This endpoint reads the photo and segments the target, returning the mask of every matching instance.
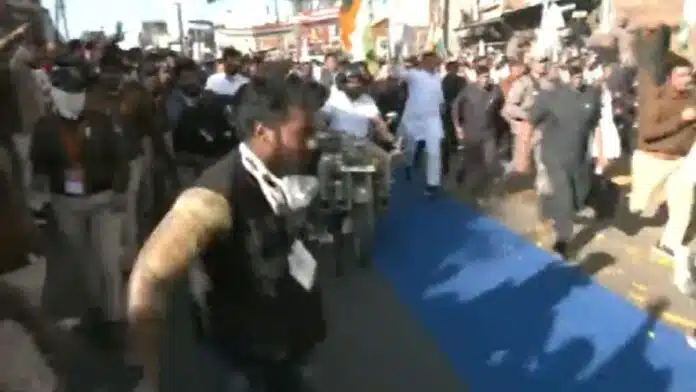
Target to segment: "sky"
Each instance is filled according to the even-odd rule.
[[[177,34],[177,25],[175,0],[64,0],[66,5],[66,15],[68,22],[68,27],[71,38],[77,37],[84,31],[104,29],[107,34],[114,33],[117,21],[123,22],[127,41],[133,36],[137,37],[142,21],[151,20],[164,20],[168,22],[169,33]],[[209,4],[204,0],[181,0],[182,6],[182,14],[185,25],[187,20],[202,19],[224,24],[229,27],[244,27],[256,24],[263,23],[266,18],[267,7],[273,11],[273,0],[252,1],[246,0],[218,0],[214,4]],[[288,0],[279,0],[279,7],[282,14],[287,14],[291,8]],[[53,13],[55,0],[42,0],[42,5]]]
[[[142,21],[155,20],[166,20],[170,34],[174,36],[178,34],[175,0],[65,0],[70,39],[78,37],[85,31],[103,30],[108,34],[114,33],[117,21],[121,21],[124,26],[125,39],[121,46],[128,47],[137,45]],[[182,5],[182,16],[185,31],[189,27],[185,21],[198,19],[209,20],[217,24],[223,24],[227,27],[247,27],[275,20],[274,9],[274,0],[218,0],[211,5],[204,0],[179,0]],[[416,14],[420,17],[428,14],[427,7],[428,2],[421,0],[399,0],[409,2],[410,6],[400,10]],[[290,0],[278,0],[279,11],[282,21],[290,17],[292,8]],[[374,0],[376,14],[383,14],[386,10],[386,0]],[[44,7],[53,14],[55,0],[41,0]],[[426,7],[415,7],[416,2]]]

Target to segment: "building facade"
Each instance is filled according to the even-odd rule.
[[[459,23],[456,20],[458,12],[450,13],[450,38],[448,42],[450,50],[455,52],[459,49],[470,46],[480,41],[502,48],[509,42],[513,35],[522,36],[533,36],[534,30],[538,27],[541,20],[543,0],[460,0],[456,5],[459,7]],[[565,21],[570,21],[572,12],[576,10],[591,11],[596,8],[599,2],[592,0],[556,0],[555,3],[561,5],[564,10]]]
[[[259,26],[254,26],[252,30],[257,50],[262,51],[273,51],[273,50],[285,53],[289,51],[293,50],[295,41],[294,26],[288,23],[279,23],[277,24],[270,24]]]
[[[256,42],[253,33],[252,28],[231,28],[217,27],[215,30],[215,40],[218,44],[218,48],[223,49],[226,47],[234,47],[243,52],[253,52],[257,50]]]
[[[140,46],[144,48],[151,47],[156,47],[160,48],[169,46],[176,38],[170,35],[167,22],[163,20],[152,20],[150,21],[143,21],[141,25],[141,31],[139,37]]]
[[[297,49],[289,54],[295,58],[306,60],[323,56],[326,52],[340,48],[338,21],[340,6],[330,6],[325,8],[318,8],[300,12],[295,15],[291,18],[291,22],[295,27],[296,42],[295,43]]]

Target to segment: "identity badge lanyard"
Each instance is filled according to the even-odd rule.
[[[257,181],[265,198],[268,202],[276,215],[282,215],[287,213],[290,209],[288,198],[283,182],[271,173],[252,151],[248,147],[245,143],[240,143],[239,149],[243,166]],[[291,276],[303,287],[308,291],[312,289],[315,278],[317,265],[316,260],[306,248],[301,240],[296,239],[292,245],[288,258],[289,268]]]
[[[70,166],[64,172],[64,193],[71,195],[80,196],[85,194],[84,171],[80,161],[81,150],[86,139],[90,138],[91,130],[88,125],[84,130],[84,135],[82,129],[78,129],[75,134],[68,132],[63,132],[63,139]]]

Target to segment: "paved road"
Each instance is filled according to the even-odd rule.
[[[345,392],[420,392],[424,391],[457,392],[466,390],[455,378],[447,363],[417,323],[412,320],[395,297],[387,283],[371,271],[355,271],[342,279],[336,279],[329,261],[322,264],[320,278],[325,288],[325,306],[330,328],[330,337],[319,349],[315,360],[318,391]],[[97,349],[71,333],[52,329],[47,344],[62,373],[62,385],[39,351],[30,334],[15,321],[0,321],[0,356],[4,359],[0,369],[0,392],[120,392],[131,391],[138,375],[136,371],[125,366],[120,356]],[[181,283],[174,294],[165,352],[165,391],[188,392],[214,389],[216,379],[213,365],[203,359],[196,347],[186,307],[186,287]],[[22,287],[32,302],[42,304],[50,315],[63,317],[75,314],[80,304],[79,282],[70,261],[57,256],[56,248],[52,247],[47,262],[36,264],[2,277],[3,281]]]
[[[668,309],[662,315],[662,320],[684,331],[696,330],[696,307],[693,301],[680,293],[672,283],[671,262],[663,257],[658,257],[651,252],[652,245],[656,243],[666,220],[666,210],[662,208],[654,218],[635,221],[623,208],[610,225],[596,224],[587,210],[582,212],[576,221],[575,230],[576,235],[571,244],[572,251],[571,262],[581,261],[589,254],[604,254],[610,256],[609,265],[596,275],[596,279],[605,286],[640,307],[644,307],[652,299],[664,297],[669,301]],[[495,217],[509,228],[541,247],[550,248],[552,239],[549,225],[540,221],[535,193],[527,188],[521,191],[515,186],[516,190],[504,189],[503,196],[484,208],[490,215]],[[620,185],[625,199],[630,187],[630,179],[627,162],[618,162],[612,171],[611,176],[614,182]],[[472,204],[472,198],[449,182],[450,193],[463,202]],[[687,236],[694,246],[694,226]]]
[[[445,392],[465,390],[455,377],[447,362],[418,323],[409,316],[388,285],[380,276],[370,271],[358,271],[340,280],[333,277],[331,262],[325,261],[322,265],[321,280],[325,288],[325,304],[330,330],[329,340],[317,351],[316,364],[317,387],[320,391],[345,392],[435,391]],[[671,300],[671,308],[662,315],[665,321],[683,329],[696,328],[696,312],[689,301],[671,286],[669,264],[650,256],[649,249],[659,234],[659,219],[649,222],[652,226],[638,231],[636,227],[627,227],[625,217],[619,217],[614,227],[594,227],[587,218],[578,219],[577,260],[582,260],[586,254],[605,254],[612,260],[603,260],[602,264],[611,263],[596,276],[601,283],[639,305],[645,304],[651,297],[666,296]],[[130,391],[138,373],[124,366],[119,356],[98,350],[73,335],[54,331],[48,345],[56,345],[56,340],[63,348],[54,358],[63,359],[60,371],[67,383],[62,390],[67,392]],[[186,309],[185,287],[181,285],[174,296],[166,347],[166,391],[182,392],[214,389],[215,376],[209,373],[215,367],[201,359],[194,341]],[[55,371],[49,368],[26,331],[10,320],[0,323],[0,353],[5,360],[0,367],[0,392],[58,392]],[[22,287],[34,303],[43,305],[50,314],[56,317],[70,316],[79,307],[81,297],[75,271],[69,260],[59,257],[56,247],[50,247],[48,262],[31,266],[1,278]],[[544,247],[549,239],[547,228],[538,221],[533,192],[518,192],[500,199],[490,211],[510,228]],[[2,383],[7,380],[20,388],[12,389]],[[468,201],[461,191],[453,191],[459,198]]]

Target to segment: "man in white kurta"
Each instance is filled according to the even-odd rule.
[[[444,99],[440,77],[437,72],[440,60],[434,53],[428,53],[423,55],[421,62],[418,66],[407,70],[398,66],[396,74],[407,83],[409,92],[402,119],[402,128],[406,142],[406,155],[409,172],[412,164],[416,145],[421,141],[425,141],[426,159],[426,195],[434,195],[439,190],[441,183],[441,142],[444,135],[441,117],[441,109]]]

